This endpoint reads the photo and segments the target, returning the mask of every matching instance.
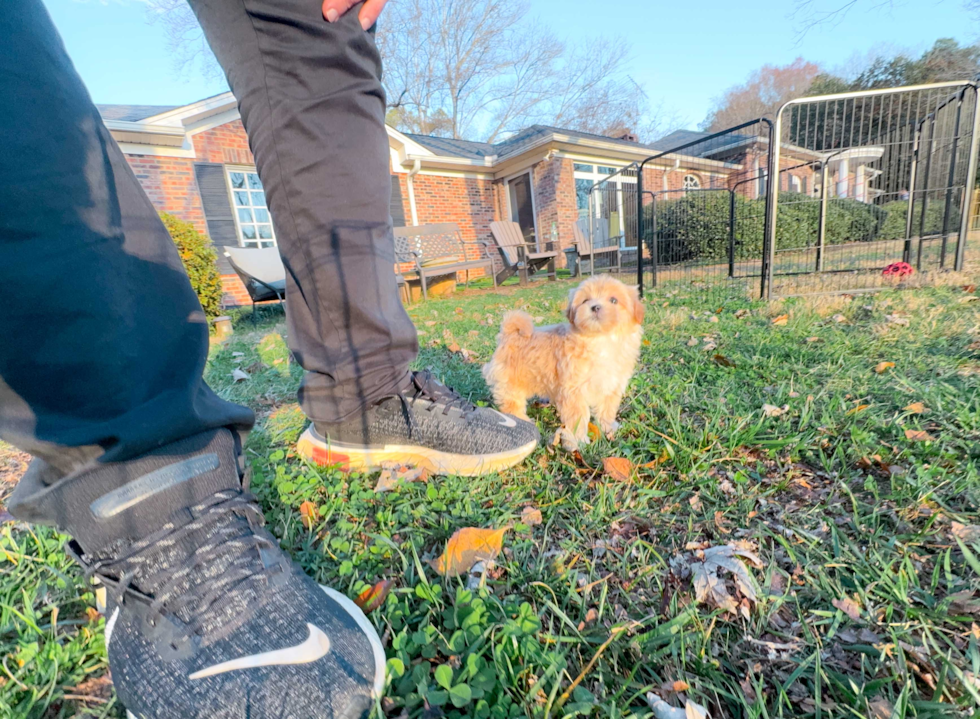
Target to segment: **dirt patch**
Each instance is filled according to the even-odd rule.
[[[31,455],[21,451],[6,443],[0,442],[0,522],[6,514],[4,507],[5,500],[26,470],[31,459]]]

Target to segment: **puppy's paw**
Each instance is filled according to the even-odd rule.
[[[587,435],[585,438],[578,438],[573,433],[563,427],[560,431],[560,439],[562,446],[566,451],[571,452],[578,450],[581,446],[589,443],[589,439]]]
[[[612,440],[619,429],[621,425],[618,421],[613,420],[613,421],[606,423],[602,423],[602,429],[607,439]]]

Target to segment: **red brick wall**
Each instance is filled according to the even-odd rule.
[[[155,208],[159,211],[167,212],[192,223],[198,231],[207,234],[207,228],[193,167],[194,160],[187,158],[176,158],[145,155],[126,155],[126,159]]]
[[[223,291],[222,307],[231,307],[241,305],[251,305],[251,300],[245,287],[241,280],[237,274],[221,275]]]
[[[570,246],[574,241],[573,225],[578,219],[573,164],[570,159],[555,158],[535,164],[532,169],[532,178],[538,226],[542,242],[550,241],[552,224],[554,222],[558,233],[558,251]],[[564,266],[564,253],[560,253],[558,260],[559,266]]]
[[[414,176],[413,183],[419,225],[453,222],[459,226],[464,242],[489,240],[491,235],[489,225],[495,219],[492,181],[473,178],[434,176],[420,173]],[[411,217],[410,209],[406,209],[406,219]],[[407,200],[407,185],[404,193]]]
[[[238,119],[198,134],[193,137],[194,148],[199,162],[204,162],[239,165],[254,165],[254,159],[250,150],[246,133],[242,124]]]

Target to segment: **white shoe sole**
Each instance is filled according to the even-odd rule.
[[[361,629],[367,636],[371,645],[376,665],[376,671],[371,695],[376,699],[380,696],[384,688],[386,669],[386,658],[381,640],[374,626],[359,607],[348,597],[331,588],[321,585],[322,590],[332,599],[351,615]],[[127,710],[127,719],[139,719],[141,718]]]
[[[382,448],[366,448],[326,442],[315,434],[311,424],[297,442],[297,453],[320,466],[338,466],[341,470],[365,472],[381,469],[384,463],[409,465],[427,469],[431,474],[443,475],[478,476],[504,470],[514,466],[522,461],[534,451],[538,444],[537,439],[515,449],[502,452],[478,455],[467,455],[455,454],[415,445],[386,445]]]

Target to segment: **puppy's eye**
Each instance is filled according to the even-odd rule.
[[[613,304],[617,304],[618,302],[617,298],[613,297],[611,298],[610,299],[610,303]]]

